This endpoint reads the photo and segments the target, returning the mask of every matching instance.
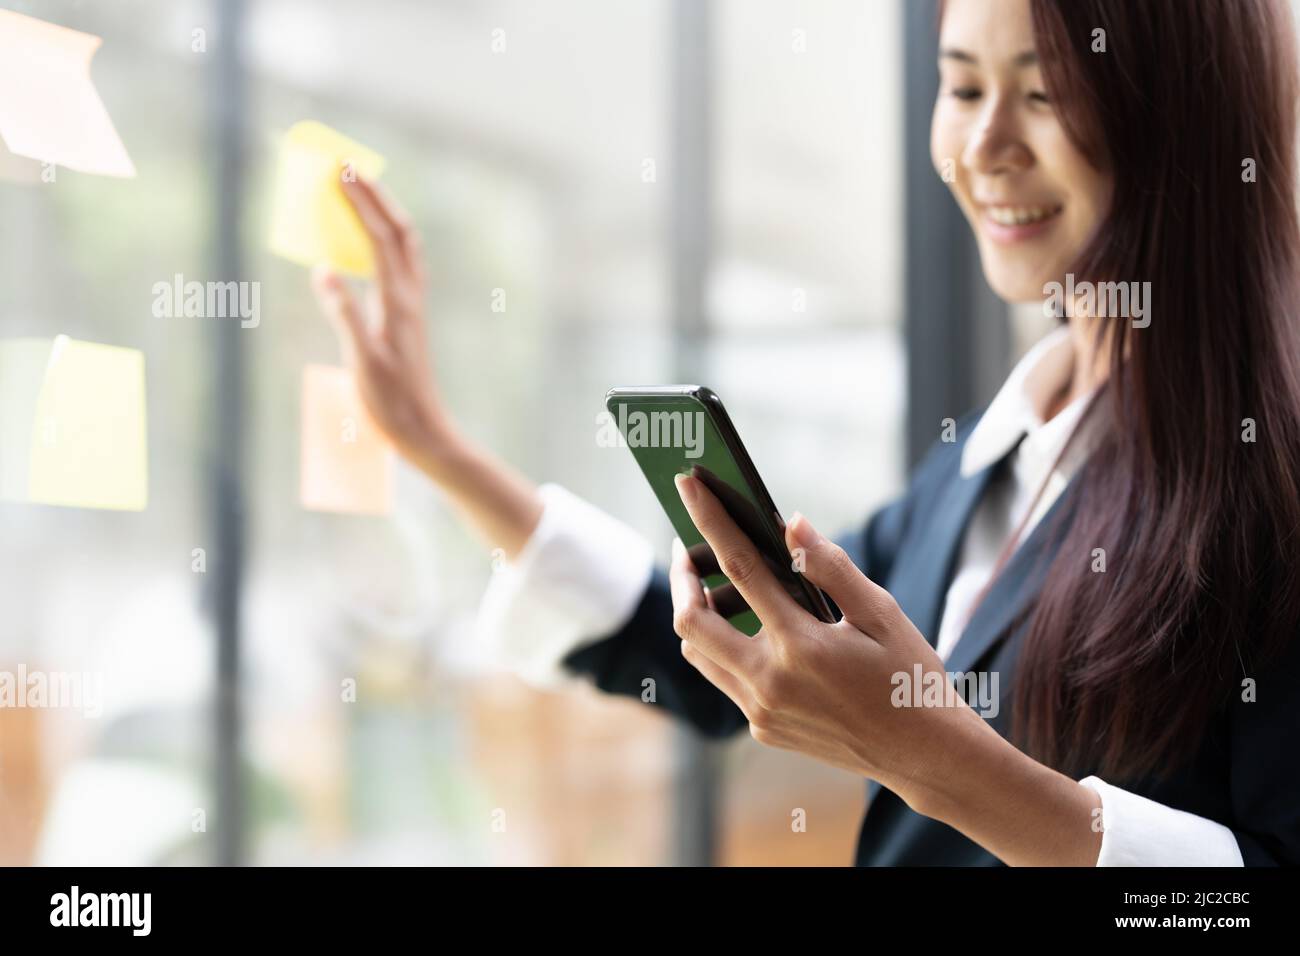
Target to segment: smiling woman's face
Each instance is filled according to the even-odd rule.
[[[1111,193],[1111,176],[1092,167],[1067,136],[1048,101],[1036,55],[1028,0],[947,0],[940,35],[940,88],[932,119],[931,151],[936,170],[944,177],[976,234],[985,276],[997,295],[1010,302],[1041,300],[1045,282],[1060,280],[1106,214]]]

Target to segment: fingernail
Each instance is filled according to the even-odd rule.
[[[795,539],[799,545],[806,549],[813,548],[821,542],[821,536],[802,513],[796,511],[789,525]]]
[[[679,497],[688,505],[694,502],[696,494],[695,480],[689,476],[684,474],[678,474],[674,480],[679,493]]]

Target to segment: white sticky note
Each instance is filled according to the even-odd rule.
[[[0,10],[0,136],[11,153],[83,172],[123,177],[135,176],[135,168],[90,77],[90,63],[103,39],[13,12]]]
[[[308,268],[325,261],[341,272],[367,278],[374,273],[373,254],[368,237],[340,185],[345,165],[366,179],[378,179],[386,163],[381,155],[316,121],[302,121],[291,127],[282,140],[271,206],[270,251]]]

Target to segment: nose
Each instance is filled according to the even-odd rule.
[[[1022,171],[1033,164],[1033,155],[1023,138],[1011,104],[1002,96],[990,96],[985,110],[973,131],[962,155],[962,162],[970,171],[985,175],[993,175]]]

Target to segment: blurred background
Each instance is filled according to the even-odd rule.
[[[387,156],[384,180],[414,216],[425,238],[431,282],[428,312],[439,377],[466,429],[535,479],[560,482],[641,530],[665,559],[672,533],[628,453],[593,441],[604,390],[615,385],[699,380],[722,395],[779,507],[843,528],[889,498],[942,424],[987,399],[1042,324],[1033,314],[1010,315],[983,286],[968,231],[929,164],[927,124],[936,86],[934,8],[927,0],[376,0],[363,4],[326,0],[53,0],[0,6],[105,38],[91,75],[139,172],[129,181],[59,171],[55,183],[0,180],[0,335],[64,335],[143,350],[146,362],[150,497],[143,513],[0,502],[0,667],[103,674],[104,712],[0,708],[0,863],[231,864],[848,864],[866,796],[863,780],[749,740],[707,745],[642,702],[532,689],[494,665],[475,638],[475,614],[492,562],[423,479],[399,469],[394,514],[383,518],[308,512],[298,504],[299,381],[305,363],[338,364],[336,340],[312,302],[306,271],[265,251],[277,137],[299,119],[318,119]],[[152,287],[175,276],[260,282],[261,322],[153,316]]]

